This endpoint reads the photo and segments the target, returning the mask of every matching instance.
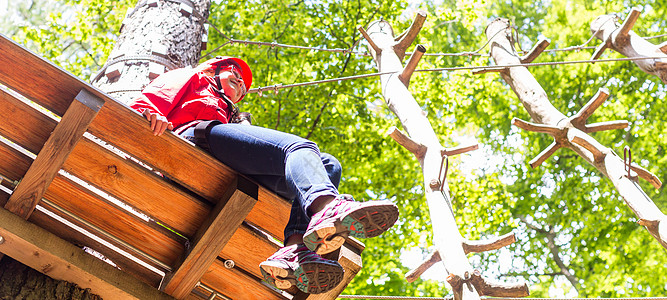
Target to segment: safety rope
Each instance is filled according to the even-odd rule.
[[[168,72],[179,67],[171,61],[162,57],[155,55],[135,55],[133,56],[121,56],[112,60],[108,60],[96,74],[90,82],[95,82],[100,79],[103,74],[105,73],[107,68],[112,65],[120,62],[131,61],[143,61],[154,62],[159,64],[165,66]]]
[[[500,297],[481,297],[481,299],[486,300],[667,300],[667,297],[643,297],[621,298],[522,298]],[[339,295],[337,299],[366,299],[389,300],[394,300],[392,299],[401,300],[449,300],[453,299],[453,296],[435,297],[422,297],[400,296],[383,296],[361,295]]]
[[[234,39],[231,38],[226,35],[212,23],[208,22],[208,24],[216,30],[221,36],[227,40],[227,41],[213,50],[204,55],[199,58],[200,60],[208,56],[209,56],[220,48],[225,45],[234,43],[247,45],[268,46],[273,48],[277,47],[284,48],[288,48],[304,50],[310,50],[319,51],[340,53],[347,54],[349,53],[364,56],[370,56],[370,54],[366,52],[356,52],[351,50],[359,43],[357,43],[348,49],[336,48],[323,48],[283,44],[275,42],[261,42],[244,40]]]
[[[608,62],[627,61],[631,61],[651,59],[664,59],[664,57],[636,57],[634,58],[620,58],[610,59],[588,60],[564,61],[534,63],[516,64],[497,66],[474,66],[452,67],[425,69],[419,69],[414,72],[456,71],[459,70],[492,70],[496,71],[513,67],[530,67],[555,65],[576,64],[587,63]],[[267,91],[272,91],[276,92],[280,89],[304,86],[314,85],[332,82],[343,81],[398,73],[401,71],[393,71],[391,72],[383,72],[358,75],[307,82],[285,85],[279,84],[251,89],[247,93],[261,93]]]
[[[225,34],[218,28],[213,23],[206,22],[212,27],[227,41],[199,58],[199,60],[209,56],[222,47],[229,44],[235,44],[251,45],[286,48],[314,51],[332,52],[336,53],[351,54],[362,56],[372,56],[367,52],[352,51],[359,42],[347,49],[341,48],[327,48],[304,46],[292,45],[273,42],[263,42],[235,39],[231,38]],[[480,53],[490,42],[492,38],[487,40],[487,42],[478,49],[474,51],[469,51],[450,53],[424,53],[423,56],[476,56],[489,57],[489,54]],[[546,50],[543,52],[552,52],[575,51],[586,49],[594,49],[597,47],[591,46],[587,47],[586,45],[592,41],[597,33],[597,31],[592,34],[586,42],[580,45],[572,46],[564,48]],[[667,34],[658,35],[649,37],[644,37],[644,39],[648,40],[667,36]],[[513,25],[512,30],[513,28],[518,35],[518,30]],[[413,52],[406,52],[406,55],[411,55]],[[501,32],[499,31],[494,36]]]

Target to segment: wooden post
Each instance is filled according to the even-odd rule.
[[[106,299],[174,299],[171,297],[142,282],[130,274],[126,273],[87,253],[78,247],[4,209],[0,208],[0,251],[34,269],[55,279],[75,282],[83,288],[90,289],[94,293]]]
[[[370,51],[380,72],[396,72],[380,76],[383,95],[388,106],[400,120],[407,134],[393,128],[390,134],[393,138],[416,156],[422,168],[426,197],[430,211],[436,249],[448,273],[455,278],[468,278],[474,271],[466,256],[463,246],[464,242],[454,218],[450,194],[446,182],[441,181],[442,164],[448,154],[460,153],[461,151],[443,149],[430,123],[418,103],[408,90],[406,78],[417,65],[419,56],[412,59],[408,67],[404,68],[401,61],[405,55],[405,50],[415,39],[426,17],[426,12],[419,12],[411,26],[406,32],[395,38],[391,24],[385,21],[377,21],[369,25],[364,35],[369,41]],[[465,280],[459,285],[452,285],[455,299],[477,300],[481,297],[472,282]],[[422,46],[417,51],[423,53],[426,49]]]
[[[597,59],[606,48],[610,48],[630,58],[658,57],[654,59],[643,59],[634,61],[641,70],[649,74],[658,76],[664,84],[667,84],[667,54],[664,49],[667,44],[655,45],[649,42],[636,34],[631,30],[641,13],[640,8],[634,7],[631,11],[624,22],[621,24],[617,24],[615,15],[603,15],[596,18],[591,24],[590,28],[597,38],[604,42],[596,49],[592,59]]]
[[[5,208],[27,220],[46,191],[48,187],[77,143],[83,136],[83,134],[104,103],[102,99],[83,89],[76,97],[48,139],[21,181],[5,205]]]
[[[215,260],[226,244],[257,202],[258,186],[242,177],[237,177],[236,184],[232,184],[227,194],[222,197],[210,214],[208,218],[200,228],[193,240],[193,247],[187,254],[177,269],[166,277],[163,287],[164,291],[178,299],[184,299],[195,287],[200,279]]]
[[[572,149],[612,181],[617,190],[640,220],[639,224],[645,226],[650,233],[660,242],[663,247],[667,248],[667,222],[667,218],[644,192],[638,184],[632,172],[649,181],[656,187],[661,186],[661,182],[654,175],[635,164],[625,162],[611,149],[602,145],[586,133],[600,130],[624,128],[628,122],[618,121],[585,125],[586,120],[603,101],[609,92],[602,88],[574,117],[568,118],[554,107],[548,99],[545,91],[525,67],[512,67],[500,73],[502,78],[506,81],[517,95],[531,117],[537,124],[515,119],[514,124],[521,128],[528,130],[547,133],[554,137],[554,143],[536,159],[537,163],[533,165],[535,161],[530,163],[535,167],[561,147]],[[498,66],[520,64],[520,58],[516,52],[510,40],[511,32],[509,20],[498,18],[489,24],[486,30],[486,35],[491,41],[491,55]]]

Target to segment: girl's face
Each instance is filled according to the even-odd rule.
[[[242,78],[239,68],[234,65],[229,65],[224,67],[220,72],[219,76],[222,89],[225,94],[229,97],[232,102],[236,103],[247,93],[247,89],[245,84]]]

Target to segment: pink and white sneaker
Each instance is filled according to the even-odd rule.
[[[397,206],[390,201],[385,200],[362,202],[357,202],[349,195],[340,194],[322,210],[313,215],[303,238],[305,245],[311,250],[321,255],[334,251],[341,247],[348,235],[358,238],[368,238],[377,236],[386,231],[397,221],[399,213]]]
[[[295,285],[300,290],[306,293],[313,294],[324,293],[334,288],[342,281],[344,270],[338,262],[322,258],[321,256],[310,250],[303,244],[298,244],[282,248],[259,265],[262,274],[265,280],[270,284],[280,289],[286,290]]]

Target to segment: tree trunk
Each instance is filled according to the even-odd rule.
[[[139,0],[135,8],[128,11],[115,46],[105,64],[92,81],[92,84],[118,100],[125,103],[140,95],[141,90],[153,79],[162,73],[177,68],[197,65],[202,45],[202,38],[205,33],[204,23],[208,17],[210,5],[210,0],[170,0],[166,1],[148,0]]]
[[[639,177],[651,182],[658,189],[662,184],[657,177],[629,160],[620,157],[611,149],[602,145],[587,133],[627,127],[627,121],[612,121],[586,125],[587,118],[604,102],[609,92],[602,88],[578,113],[571,117],[567,117],[552,105],[543,89],[526,67],[509,67],[499,72],[501,77],[508,83],[536,124],[516,119],[513,121],[514,125],[526,130],[547,133],[554,137],[554,142],[530,165],[536,167],[558,149],[562,147],[571,149],[611,180],[616,189],[639,219],[639,224],[646,227],[650,234],[654,236],[663,247],[667,249],[667,218],[637,183]],[[492,57],[498,66],[520,64],[520,59],[513,46],[509,20],[499,18],[487,25],[486,34],[490,41]]]
[[[55,280],[48,277],[12,259],[11,257],[5,256],[0,262],[0,299],[68,299],[97,300],[102,298],[92,293],[87,289],[83,289],[76,285],[68,282]]]

